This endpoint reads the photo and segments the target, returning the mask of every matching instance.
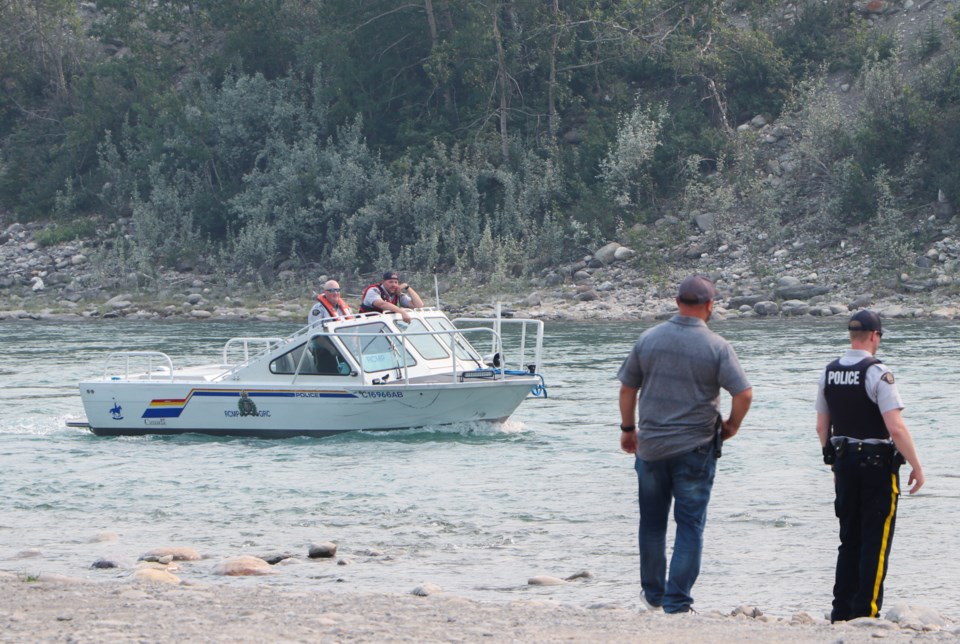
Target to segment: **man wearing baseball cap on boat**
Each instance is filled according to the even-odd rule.
[[[860,617],[878,617],[882,603],[883,587],[894,531],[899,493],[899,467],[905,460],[912,468],[908,481],[911,495],[923,486],[925,478],[912,437],[902,418],[903,405],[892,372],[875,357],[883,332],[879,314],[861,309],[847,321],[851,347],[839,358],[828,365],[820,378],[816,404],[818,433],[825,463],[833,467],[835,491],[835,510],[840,526],[840,546],[838,550],[831,621],[845,621]]]
[[[380,312],[392,312],[400,314],[405,323],[409,323],[411,319],[406,310],[408,308],[420,308],[424,306],[422,299],[408,283],[400,283],[397,271],[390,270],[385,272],[380,283],[368,286],[364,291],[359,312],[363,313]]]

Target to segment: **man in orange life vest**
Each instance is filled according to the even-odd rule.
[[[374,312],[390,312],[399,313],[407,324],[411,321],[406,308],[420,308],[424,306],[422,299],[410,285],[399,281],[398,273],[394,271],[386,271],[383,276],[381,283],[370,285],[364,291],[359,312],[363,313]]]
[[[307,321],[308,325],[318,324],[327,319],[342,317],[348,319],[352,317],[349,307],[341,298],[341,289],[339,283],[334,280],[328,280],[323,287],[323,292],[316,297],[317,302],[313,306],[309,312]]]
[[[821,376],[816,404],[818,433],[825,463],[833,466],[835,490],[835,510],[840,526],[840,546],[838,550],[831,622],[845,621],[860,617],[877,617],[883,601],[883,588],[894,531],[899,494],[899,467],[905,460],[912,467],[908,482],[911,495],[923,486],[925,479],[913,439],[902,418],[902,404],[892,372],[875,357],[883,334],[880,317],[873,311],[861,310],[852,316],[848,323],[850,347],[843,356],[828,365]]]

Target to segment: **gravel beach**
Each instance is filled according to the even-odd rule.
[[[880,638],[890,642],[919,641],[957,641],[953,627],[905,627],[883,618],[833,625],[804,613],[787,619],[709,614],[674,616],[659,613],[635,612],[607,606],[585,609],[543,602],[482,603],[444,595],[335,594],[322,592],[280,590],[264,585],[247,586],[177,585],[137,582],[82,583],[67,579],[29,580],[6,574],[0,577],[0,642],[172,642],[195,641],[220,642],[377,642],[386,641],[451,642],[533,642],[556,641],[589,642],[868,642]]]

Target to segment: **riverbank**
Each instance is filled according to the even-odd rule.
[[[889,619],[865,620],[833,625],[804,613],[785,619],[713,613],[677,616],[627,610],[610,605],[586,609],[539,601],[519,601],[503,604],[479,602],[439,595],[338,594],[322,592],[281,590],[264,585],[237,586],[181,585],[130,582],[84,583],[67,580],[25,580],[0,572],[0,641],[9,642],[168,642],[201,641],[219,642],[304,641],[371,642],[393,641],[514,642],[708,642],[755,643],[777,641],[808,642],[867,642],[881,638],[890,642],[955,640],[957,628],[905,618],[902,625]]]
[[[927,233],[928,241],[920,248],[911,266],[899,272],[877,269],[878,259],[867,255],[869,244],[864,235],[824,242],[801,238],[774,241],[751,239],[749,230],[732,230],[721,236],[709,227],[675,241],[679,222],[664,220],[626,236],[647,239],[650,246],[637,249],[614,241],[564,265],[549,267],[530,279],[476,273],[404,275],[429,305],[439,304],[454,315],[490,315],[498,302],[507,315],[552,320],[659,320],[674,314],[676,286],[687,274],[705,274],[715,281],[719,293],[714,319],[755,318],[773,319],[842,316],[860,308],[872,308],[885,318],[960,319],[960,245],[954,223],[942,223]],[[0,235],[0,321],[131,318],[135,319],[255,320],[303,323],[321,284],[329,278],[339,279],[347,302],[357,308],[363,289],[377,276],[337,276],[315,266],[289,263],[252,275],[234,275],[194,266],[154,267],[149,274],[136,270],[124,272],[99,256],[100,238],[42,246],[35,241],[41,226],[11,224]]]
[[[450,314],[468,316],[491,316],[499,305],[506,316],[541,319],[547,321],[653,321],[666,319],[676,312],[675,287],[684,276],[695,272],[711,276],[717,283],[719,294],[714,312],[714,320],[744,319],[795,320],[844,316],[861,308],[871,308],[887,319],[960,320],[960,301],[951,287],[913,294],[878,289],[878,293],[845,287],[828,288],[816,286],[814,273],[806,282],[791,276],[781,276],[753,289],[732,288],[723,272],[676,269],[653,285],[640,269],[624,266],[607,268],[599,290],[592,284],[571,281],[544,288],[535,282],[488,285],[477,288],[443,286],[439,297],[419,289],[429,307],[437,303]],[[116,319],[150,320],[171,319],[206,321],[251,321],[305,323],[318,283],[327,279],[324,273],[319,280],[306,275],[288,278],[293,285],[269,292],[253,289],[242,297],[228,295],[230,287],[203,276],[168,275],[164,280],[169,286],[159,289],[99,290],[75,302],[46,292],[23,297],[0,292],[0,322],[38,320],[58,321]],[[344,292],[348,303],[360,299],[360,286]]]

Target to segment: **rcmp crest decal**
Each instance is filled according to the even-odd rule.
[[[238,403],[238,409],[241,416],[258,416],[258,411],[256,405],[249,397],[246,391],[241,391]]]

